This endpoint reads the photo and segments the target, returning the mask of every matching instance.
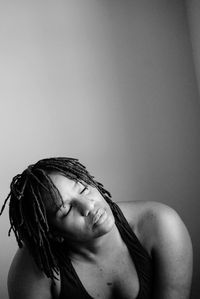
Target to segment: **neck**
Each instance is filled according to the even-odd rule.
[[[120,235],[116,225],[114,225],[113,229],[108,233],[91,241],[82,243],[70,243],[70,247],[69,256],[70,258],[74,263],[79,262],[85,262],[98,263],[98,261],[107,260],[103,258],[105,258],[111,251],[113,255],[114,254],[123,246],[123,242]]]

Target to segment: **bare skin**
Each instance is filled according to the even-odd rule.
[[[72,263],[82,283],[87,291],[92,297],[97,298],[108,299],[115,298],[115,291],[117,290],[119,296],[124,299],[136,299],[139,291],[139,283],[137,273],[126,246],[122,240],[113,220],[113,215],[104,199],[93,189],[83,191],[83,187],[79,186],[75,186],[70,182],[65,182],[56,175],[52,178],[57,186],[65,202],[65,207],[51,215],[52,207],[47,206],[52,223],[61,236],[70,238],[72,246],[71,257]],[[155,263],[155,274],[154,299],[189,299],[192,274],[192,247],[190,238],[186,228],[182,221],[175,211],[165,205],[154,202],[134,202],[122,202],[118,204],[125,216],[134,232]],[[27,249],[23,248],[16,253],[11,266],[8,277],[8,287],[10,299],[15,299],[19,298],[28,299],[50,299],[59,298],[60,290],[60,280],[57,281],[56,287],[52,288],[52,282],[38,269],[29,253]],[[94,225],[95,219],[92,211],[97,210],[97,207],[101,212],[104,208],[107,213],[98,219]],[[73,233],[75,230],[78,234],[80,239],[79,241]],[[72,206],[70,213],[68,205]]]

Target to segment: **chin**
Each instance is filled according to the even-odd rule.
[[[93,230],[93,231],[97,233],[95,235],[98,237],[102,236],[110,232],[114,226],[115,222],[114,218],[113,216],[109,216],[106,220],[106,221],[99,225],[96,225]]]

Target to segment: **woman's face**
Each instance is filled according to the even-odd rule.
[[[47,215],[49,223],[55,232],[56,231],[61,236],[68,239],[68,240],[81,242],[88,241],[108,233],[112,228],[114,224],[114,218],[111,210],[108,204],[97,189],[83,182],[83,183],[73,181],[58,173],[51,173],[49,175],[52,181],[59,191],[62,198],[63,202],[58,203],[58,206],[46,203]]]

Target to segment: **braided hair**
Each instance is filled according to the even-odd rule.
[[[95,180],[81,163],[76,158],[56,157],[40,160],[36,163],[27,167],[22,173],[15,176],[10,185],[10,192],[5,200],[1,210],[0,215],[2,214],[8,200],[9,200],[9,210],[10,228],[8,233],[9,237],[12,230],[13,231],[19,247],[22,248],[24,244],[26,245],[38,266],[49,278],[54,279],[56,272],[57,274],[62,267],[64,271],[68,264],[68,258],[64,249],[63,244],[50,237],[50,227],[48,223],[44,200],[48,200],[55,204],[58,197],[62,202],[61,195],[48,174],[51,172],[56,171],[68,178],[78,182],[82,181],[89,185],[96,187],[101,194],[111,207],[113,203],[111,199],[111,195],[108,191],[104,189],[103,185]]]

